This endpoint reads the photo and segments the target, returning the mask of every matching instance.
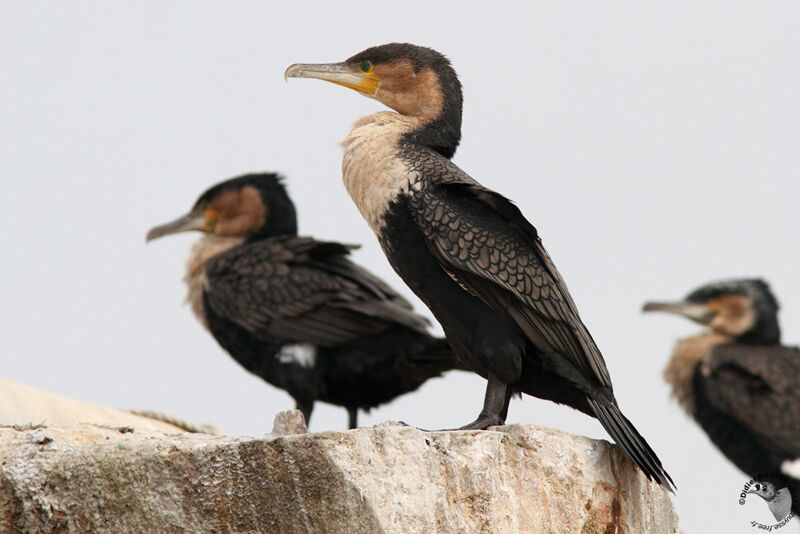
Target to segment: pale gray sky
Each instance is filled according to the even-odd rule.
[[[365,245],[354,258],[412,297],[392,271],[341,185],[339,142],[355,119],[381,106],[339,86],[306,80],[283,81],[283,70],[293,62],[339,61],[369,46],[400,40],[433,47],[450,56],[465,88],[464,139],[454,160],[474,178],[514,199],[540,232],[607,361],[622,409],[656,450],[678,485],[677,508],[686,532],[752,532],[749,521],[772,517],[760,502],[739,506],[737,495],[746,478],[710,445],[704,433],[671,402],[660,374],[676,338],[697,332],[695,325],[666,316],[641,316],[640,307],[646,299],[678,297],[712,279],[742,275],[766,277],[781,300],[785,343],[800,342],[800,292],[798,242],[800,95],[798,3],[678,2],[667,4],[573,2],[493,3],[491,9],[454,2],[363,3],[165,2],[73,2],[5,2],[0,9],[0,207],[5,225],[0,236],[4,377],[97,404],[165,411],[198,422],[214,422],[231,434],[261,435],[270,429],[274,413],[294,406],[289,396],[241,370],[216,344],[184,306],[183,265],[195,236],[181,235],[144,245],[145,230],[185,212],[202,190],[221,180],[250,171],[277,170],[284,174],[299,210],[301,233]],[[364,426],[395,418],[426,428],[454,427],[472,421],[481,407],[484,383],[474,375],[453,374],[360,419]],[[599,423],[576,412],[528,397],[513,403],[508,421],[542,424],[607,439]],[[345,428],[346,411],[318,404],[310,427],[314,431]]]

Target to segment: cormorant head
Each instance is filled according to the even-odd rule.
[[[205,191],[198,199],[189,213],[171,222],[152,228],[146,236],[147,241],[173,233],[196,230],[215,235],[235,237],[243,237],[249,240],[278,235],[296,235],[297,229],[295,208],[287,194],[279,176],[273,173],[244,175],[222,182]]]
[[[671,302],[649,302],[644,305],[643,311],[661,311],[678,314],[709,327],[716,332],[736,339],[744,343],[768,345],[780,343],[780,330],[777,318],[778,304],[767,283],[760,279],[736,279],[710,283],[694,290],[683,301]]]
[[[419,127],[410,134],[411,140],[435,150],[448,158],[452,157],[461,138],[462,97],[461,85],[447,57],[432,49],[405,43],[392,43],[366,49],[341,63],[323,64],[294,64],[286,70],[284,77],[315,78],[332,82],[352,89],[381,102],[403,115],[418,121]]]
[[[761,497],[767,501],[771,501],[775,499],[777,492],[775,484],[771,482],[767,481],[756,481],[747,491],[748,494],[755,494]]]

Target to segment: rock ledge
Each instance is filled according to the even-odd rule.
[[[393,423],[342,432],[306,433],[299,412],[285,412],[276,418],[275,432],[260,438],[215,436],[85,424],[68,427],[0,428],[0,531],[148,532],[381,533],[467,532],[472,533],[562,532],[603,533],[677,533],[677,517],[667,494],[658,486],[649,482],[614,445],[546,428],[527,425],[511,425],[487,431],[427,432]]]

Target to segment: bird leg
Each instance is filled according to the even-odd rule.
[[[356,407],[347,407],[348,415],[348,428],[353,429],[357,428],[358,408]]]
[[[500,424],[505,424],[507,417],[511,399],[513,394],[513,391],[511,387],[507,385],[506,388],[505,398],[505,402],[502,410],[500,414],[501,420]]]
[[[511,387],[494,374],[489,374],[483,408],[477,419],[464,427],[437,430],[440,431],[475,430],[484,430],[491,426],[504,425],[513,391]],[[400,423],[406,426],[410,426],[406,423],[401,421]],[[427,432],[433,430],[419,429]]]
[[[483,408],[477,419],[473,422],[456,430],[484,430],[490,426],[501,425],[505,422],[512,391],[511,387],[495,375],[490,373],[488,377],[486,390]]]
[[[314,403],[313,401],[302,401],[296,398],[296,409],[300,411],[304,416],[306,428],[308,428],[309,423]]]

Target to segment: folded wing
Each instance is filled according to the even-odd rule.
[[[206,266],[207,284],[207,301],[215,313],[224,316],[258,337],[280,343],[311,343],[322,347],[342,344],[367,336],[376,335],[397,324],[422,332],[427,330],[427,322],[412,312],[410,304],[374,275],[350,262],[346,256],[353,247],[337,243],[316,241],[305,237],[292,237],[257,242],[233,249],[210,260]]]

